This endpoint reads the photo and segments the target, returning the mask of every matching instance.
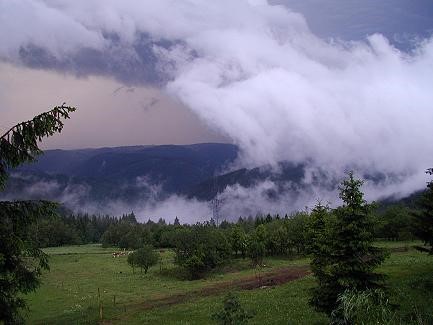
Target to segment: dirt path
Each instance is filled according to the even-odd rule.
[[[163,306],[167,306],[188,301],[193,298],[205,297],[215,295],[233,289],[249,290],[280,285],[303,277],[309,273],[309,268],[305,266],[301,267],[294,267],[282,268],[268,272],[257,273],[256,275],[246,277],[209,286],[196,290],[184,293],[165,297],[146,302],[141,305],[142,309],[150,309]]]
[[[128,307],[134,310],[134,313],[141,311],[184,303],[199,298],[211,296],[219,294],[233,289],[240,290],[250,290],[260,288],[265,288],[283,284],[303,277],[310,273],[308,266],[292,266],[290,267],[280,268],[267,272],[259,272],[254,275],[241,278],[235,280],[222,282],[196,290],[155,299]],[[131,314],[129,314],[119,319],[112,320],[115,322],[120,320],[125,321]],[[104,324],[111,324],[111,322],[107,322]]]

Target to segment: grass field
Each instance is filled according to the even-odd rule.
[[[43,284],[36,292],[28,295],[30,310],[28,314],[28,324],[96,324],[99,320],[98,287],[103,308],[103,318],[106,323],[115,324],[211,324],[210,315],[221,307],[221,302],[225,292],[232,289],[238,292],[243,305],[256,314],[251,324],[326,324],[327,320],[324,315],[314,312],[308,305],[308,291],[314,284],[314,279],[310,276],[272,287],[243,290],[234,285],[243,279],[257,278],[257,272],[249,266],[248,260],[237,260],[228,267],[215,272],[204,280],[188,281],[182,279],[182,273],[173,264],[173,253],[168,250],[161,252],[162,263],[151,268],[148,274],[132,273],[132,269],[126,264],[126,257],[112,258],[113,249],[105,249],[97,245],[50,248],[45,250],[50,256],[51,270],[43,274]],[[406,323],[420,315],[433,315],[433,258],[410,249],[411,243],[377,243],[381,246],[393,249],[405,248],[393,253],[380,269],[387,275],[393,304],[399,305],[398,316]],[[282,268],[300,267],[308,265],[308,259],[292,260],[281,258],[269,258],[260,274],[276,272]]]

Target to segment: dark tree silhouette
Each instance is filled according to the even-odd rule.
[[[44,216],[55,214],[57,205],[51,202],[43,201],[1,201],[0,206],[0,323],[11,324],[16,324],[24,321],[19,311],[27,306],[22,295],[35,290],[39,284],[38,278],[42,270],[48,268],[48,258],[30,239],[29,228],[35,220]],[[0,137],[0,189],[3,189],[7,180],[9,170],[18,166],[23,163],[34,161],[42,152],[38,145],[42,138],[61,132],[63,125],[62,119],[68,119],[69,115],[75,108],[63,105],[39,115],[28,121],[20,123],[12,127]]]
[[[422,247],[418,246],[417,249],[421,251],[427,252],[431,255],[433,255],[433,180],[428,182],[426,191],[421,196],[417,203],[417,209],[414,213],[415,223],[414,221],[415,234],[418,238],[422,240],[427,247]],[[426,173],[433,176],[433,168],[431,168],[426,171]]]

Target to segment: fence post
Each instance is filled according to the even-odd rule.
[[[99,286],[98,288],[98,294],[99,310],[99,315],[101,322],[103,319],[103,309],[101,297],[100,290]]]

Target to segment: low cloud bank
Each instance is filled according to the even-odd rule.
[[[118,216],[133,211],[139,220],[144,222],[149,219],[156,221],[160,218],[172,223],[177,216],[184,223],[192,223],[209,220],[214,216],[213,205],[212,201],[203,201],[176,194],[168,195],[162,192],[162,187],[149,183],[145,177],[138,177],[136,183],[123,185],[128,193],[132,188],[139,193],[134,201],[117,198],[94,199],[90,193],[94,192],[92,186],[86,183],[79,183],[71,181],[61,182],[54,180],[45,180],[29,175],[14,173],[11,178],[13,182],[27,182],[19,191],[8,191],[0,197],[1,200],[24,199],[47,199],[57,201],[75,213],[104,214]],[[255,216],[259,214],[285,215],[311,208],[319,201],[332,207],[341,204],[336,186],[340,180],[331,175],[323,173],[315,175],[310,170],[301,182],[275,181],[269,179],[258,181],[249,188],[238,184],[228,186],[218,194],[218,216],[220,220],[228,220],[233,221],[241,217]],[[401,181],[383,178],[379,180],[366,180],[363,188],[367,194],[366,199],[370,201],[377,199],[385,199],[391,197],[397,198],[409,195],[413,190],[399,192],[396,196],[394,183]],[[420,180],[407,179],[409,183],[402,188],[416,189]]]

